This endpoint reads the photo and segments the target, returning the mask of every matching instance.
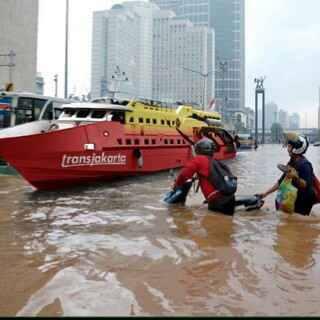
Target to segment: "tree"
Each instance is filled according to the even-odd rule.
[[[271,139],[273,143],[280,143],[281,140],[283,136],[283,130],[282,126],[278,123],[273,123],[271,127]]]

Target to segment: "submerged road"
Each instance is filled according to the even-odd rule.
[[[110,184],[101,184],[54,192],[35,192],[20,176],[0,176],[0,288],[0,315],[41,316],[196,315],[236,316],[251,315],[319,315],[320,277],[320,206],[314,206],[313,216],[308,218],[282,215],[276,212],[273,205],[274,195],[269,197],[264,208],[258,211],[248,212],[238,211],[233,218],[210,212],[203,206],[201,194],[192,193],[185,207],[179,206],[170,208],[160,201],[167,190],[172,178],[166,172],[153,175],[120,181]],[[230,162],[233,171],[239,178],[239,195],[248,195],[263,191],[274,183],[281,173],[276,167],[277,163],[286,163],[288,158],[285,148],[276,145],[262,147],[256,151],[239,152],[237,159]],[[313,163],[316,173],[320,176],[320,148],[310,147],[308,157]]]

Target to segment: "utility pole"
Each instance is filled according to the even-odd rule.
[[[69,31],[69,0],[66,0],[66,12],[65,31],[65,71],[65,86],[64,97],[67,98],[68,98],[68,49]]]
[[[59,96],[58,95],[58,74],[56,74],[54,75],[55,89],[55,97]]]

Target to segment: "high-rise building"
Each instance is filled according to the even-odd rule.
[[[214,75],[208,73],[212,68],[212,58],[208,59],[208,56],[212,57],[214,44],[213,43],[214,36],[211,30],[206,27],[196,26],[188,20],[176,19],[172,11],[161,10],[154,18],[154,33],[153,56],[154,60],[153,67],[153,97],[157,100],[165,100],[187,102],[207,106],[209,100],[212,95],[212,81]]]
[[[276,103],[272,102],[269,103],[265,105],[265,128],[266,130],[270,130],[273,124],[278,122],[278,107]]]
[[[15,64],[11,67],[0,67],[0,87],[4,87],[6,83],[13,82],[15,90],[35,92],[36,86],[37,53],[38,23],[38,0],[0,0],[0,7],[0,65]],[[11,61],[8,55],[10,51],[14,54]]]
[[[298,113],[294,113],[289,116],[289,129],[294,130],[296,130],[300,128],[300,117]]]
[[[150,0],[157,4],[160,8],[172,10],[176,13],[178,18],[188,19],[197,25],[207,26],[215,30],[215,93],[216,101],[226,110],[226,116],[236,110],[244,108],[245,104],[245,0]]]
[[[283,129],[288,129],[289,125],[289,117],[288,112],[281,109],[280,108],[278,115],[278,121],[280,125],[281,125]]]
[[[94,12],[93,22],[91,88],[93,97],[102,96],[106,95],[109,90],[116,91],[120,91],[120,94],[132,97],[137,96],[152,99],[152,55],[153,35],[152,31],[153,25],[153,10],[159,10],[155,5],[143,2],[127,2],[120,5],[116,5],[110,10]],[[125,77],[120,77],[116,74],[118,70]]]
[[[113,6],[111,10],[95,12],[93,20],[92,63],[91,91],[93,97],[104,96],[110,91],[120,91],[121,95],[159,100],[192,102],[200,105],[207,104],[212,93],[214,74],[208,72],[213,69],[212,60],[214,53],[213,32],[206,27],[196,26],[188,20],[177,19],[174,11],[162,10],[155,4],[143,2],[126,2],[119,5]],[[125,77],[118,82],[115,70],[125,73]]]

